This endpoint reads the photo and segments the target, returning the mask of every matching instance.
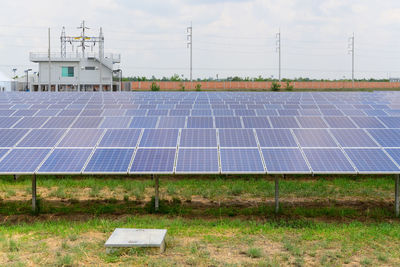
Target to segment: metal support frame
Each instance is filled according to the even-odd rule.
[[[279,211],[279,176],[276,175],[275,178],[275,213],[278,213]]]
[[[37,207],[36,190],[36,174],[34,174],[32,178],[32,210],[33,212],[37,212]]]
[[[155,182],[155,211],[158,211],[159,209],[159,180],[158,176],[154,175],[152,175],[152,177]]]
[[[399,193],[399,177],[400,175],[398,174],[396,174],[395,177],[395,216],[398,217],[399,217],[400,211]]]

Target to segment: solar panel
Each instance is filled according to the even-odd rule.
[[[213,118],[211,117],[188,117],[187,122],[187,128],[213,128]]]
[[[186,121],[186,117],[161,117],[160,116],[159,121],[157,128],[184,128],[185,126]]]
[[[0,116],[10,116],[16,111],[14,110],[4,109],[0,109]]]
[[[19,117],[0,117],[0,128],[9,128],[11,127],[15,124],[20,120],[22,119]]]
[[[400,164],[400,149],[385,149],[385,150],[393,159],[399,166]]]
[[[191,116],[212,116],[212,110],[208,109],[195,109],[191,111]]]
[[[189,116],[190,114],[190,110],[188,109],[181,109],[177,110],[170,110],[169,115],[170,116]]]
[[[238,149],[220,148],[221,166],[221,172],[224,173],[265,173],[265,172],[258,148],[256,149],[252,149],[248,148],[242,149]]]
[[[375,140],[383,147],[400,147],[400,129],[369,129],[368,131]]]
[[[297,117],[297,119],[300,124],[302,128],[326,128],[328,127],[321,117],[308,117],[302,116],[304,117]]]
[[[103,116],[125,116],[126,110],[124,109],[104,109],[102,115]]]
[[[243,123],[245,128],[270,128],[270,124],[268,120],[268,117],[242,117]]]
[[[13,147],[28,131],[27,129],[0,129],[0,147]]]
[[[108,129],[104,135],[101,141],[98,146],[99,147],[128,147],[135,148],[137,144],[141,131],[140,129]]]
[[[257,143],[254,134],[253,130],[249,129],[220,129],[219,132],[219,142],[221,147],[257,147]]]
[[[84,173],[127,173],[134,151],[134,149],[117,149],[99,148],[95,150],[95,151],[87,165],[84,170]]]
[[[79,115],[80,114],[82,110],[80,109],[64,109],[66,110],[62,110],[57,116],[71,116],[75,117]]]
[[[24,117],[12,128],[40,128],[49,118],[50,117]]]
[[[26,135],[18,144],[17,146],[20,147],[50,147],[48,148],[54,147],[63,135],[65,131],[61,129],[34,129]]]
[[[313,172],[316,173],[355,173],[355,171],[351,164],[341,150],[333,148],[334,149],[303,149],[303,153],[304,152]]]
[[[100,116],[102,114],[103,110],[101,109],[84,109],[80,114],[80,116]]]
[[[77,119],[71,127],[72,128],[96,128],[99,126],[103,119],[102,117],[78,117]]]
[[[216,128],[242,128],[240,117],[215,117],[215,120]]]
[[[290,130],[288,129],[257,129],[256,131],[259,142],[261,147],[296,147],[298,146]]]
[[[136,153],[133,162],[130,172],[131,173],[172,173],[174,168],[175,157],[176,149],[165,149],[143,148],[139,148]]]
[[[294,129],[293,131],[301,147],[337,147],[337,145],[333,138],[332,138],[327,130],[321,129]]]
[[[104,130],[102,129],[70,129],[67,134],[63,137],[62,141],[56,146],[61,147],[94,147],[98,142],[98,141],[102,135]]]
[[[183,147],[217,147],[216,129],[182,129],[181,133],[180,142],[180,146]]]
[[[0,149],[0,159],[10,150],[7,149]]]
[[[381,121],[389,128],[400,128],[400,117],[378,117],[380,121]]]
[[[342,147],[375,147],[379,146],[362,130],[360,129],[331,129],[331,133],[333,134],[335,138]]]
[[[177,146],[178,134],[179,133],[178,129],[145,129],[142,136],[139,146],[142,147],[175,147]]]
[[[178,154],[176,170],[177,173],[219,173],[218,158],[218,149],[206,149],[180,148]]]
[[[99,127],[100,128],[127,128],[132,119],[131,117],[104,117],[104,119]]]
[[[324,117],[325,121],[328,123],[331,128],[357,128],[357,126],[347,117],[341,116],[343,117],[329,116],[331,117]]]
[[[129,126],[129,128],[155,128],[157,124],[158,118],[159,117],[133,117],[131,122]]]
[[[24,173],[34,173],[46,156],[51,150],[49,149],[12,149],[0,162],[0,173],[9,173],[13,174]]]
[[[58,109],[43,109],[39,110],[36,114],[35,112],[35,116],[55,116],[62,110]]]
[[[291,117],[278,117],[273,116],[269,117],[273,128],[299,128],[299,126],[295,118]]]
[[[373,117],[351,117],[352,120],[361,128],[385,128],[385,127],[377,118]]]
[[[386,154],[380,149],[345,149],[345,151],[352,161],[360,173],[364,172],[367,173],[399,173],[400,170]]]
[[[264,160],[266,167],[268,173],[310,173],[310,169],[309,169],[305,160],[301,152],[298,148],[289,148],[287,149],[262,149]]]
[[[72,124],[76,117],[52,117],[41,127],[44,128],[69,128]]]
[[[46,160],[43,164],[38,171],[38,173],[80,173],[89,157],[92,151],[91,149],[55,149]]]
[[[37,110],[25,109],[21,109],[17,110],[14,114],[13,112],[13,116],[19,116],[30,117],[35,115],[36,112],[37,114]]]

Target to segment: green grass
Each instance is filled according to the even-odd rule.
[[[280,180],[281,209],[279,214],[275,214],[273,205],[274,189],[273,176],[238,175],[234,176],[217,175],[213,176],[160,176],[161,201],[159,211],[154,211],[154,183],[149,176],[136,177],[108,176],[37,176],[40,212],[40,216],[31,215],[30,187],[31,181],[29,176],[22,176],[15,182],[10,175],[0,178],[0,260],[2,264],[9,266],[40,265],[47,266],[103,265],[170,266],[174,265],[215,266],[271,266],[290,265],[339,266],[344,264],[368,266],[386,265],[391,266],[400,266],[400,224],[393,214],[394,181],[392,176],[379,175],[361,176],[328,176],[324,175],[312,177],[302,175],[290,176]],[[107,255],[103,244],[116,227],[168,229],[166,253],[161,256],[156,252],[146,249],[130,249]]]

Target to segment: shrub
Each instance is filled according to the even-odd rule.
[[[196,84],[195,89],[196,87],[196,91],[201,91],[201,84]]]
[[[155,82],[152,82],[151,86],[150,87],[151,91],[159,91],[160,90],[160,86]]]
[[[179,84],[179,85],[182,91],[185,91],[185,85],[182,83]]]
[[[281,86],[281,84],[276,82],[272,82],[271,89],[273,91],[279,91]]]
[[[289,84],[291,83],[288,81],[286,83],[286,90],[288,91],[292,91],[294,88],[294,86]]]

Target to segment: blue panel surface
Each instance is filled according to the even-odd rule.
[[[252,129],[220,129],[219,132],[219,143],[221,147],[257,147],[257,143]]]
[[[294,129],[293,131],[298,140],[301,147],[337,147],[337,145],[333,138],[332,138],[327,130],[321,129]]]
[[[294,172],[299,173],[303,172],[306,173],[310,173],[310,169],[309,169],[305,160],[299,148],[289,148],[287,149],[262,149],[265,164],[267,169],[267,173],[287,173]]]
[[[0,147],[13,147],[28,131],[28,129],[0,129]]]
[[[214,129],[182,129],[181,133],[180,142],[180,146],[183,147],[217,147],[217,143],[216,130]]]
[[[142,147],[176,147],[177,145],[178,136],[179,130],[177,129],[145,129],[142,136],[139,146]]]
[[[84,171],[84,173],[127,173],[134,151],[134,149],[96,149],[96,150],[91,158]]]
[[[10,150],[8,149],[0,149],[0,159]]]
[[[51,150],[49,149],[14,149],[4,157],[0,162],[0,173],[33,173],[39,166],[46,156]]]
[[[188,117],[187,122],[187,128],[213,128],[213,118],[211,117]]]
[[[385,128],[385,127],[377,118],[373,117],[351,117],[352,120],[361,128]]]
[[[294,117],[278,117],[273,116],[269,117],[273,128],[299,128],[299,126],[297,122]]]
[[[242,117],[243,123],[245,128],[270,128],[270,124],[268,120],[268,117]]]
[[[176,149],[138,149],[134,158],[134,160],[131,168],[130,173],[172,173],[174,166]]]
[[[222,173],[263,173],[265,172],[258,148],[256,149],[229,149],[220,149],[221,167]]]
[[[174,117],[161,117],[159,118],[159,122],[157,128],[184,128],[185,126],[186,121],[186,117],[177,117],[172,116]]]
[[[103,119],[102,117],[78,117],[71,127],[72,128],[96,128],[99,126]]]
[[[321,117],[308,117],[302,116],[304,117],[297,117],[297,119],[300,124],[302,128],[326,128],[328,127]]]
[[[240,117],[215,117],[215,120],[216,128],[242,128]]]
[[[13,127],[16,128],[39,128],[50,118],[48,117],[24,117]]]
[[[383,122],[388,128],[400,128],[400,117],[379,117],[379,120]]]
[[[104,117],[104,119],[99,127],[100,128],[127,128],[132,118],[130,117]]]
[[[340,149],[303,149],[307,159],[314,173],[342,173],[346,172],[351,173],[355,173],[355,171],[351,164],[343,153]]]
[[[92,151],[91,149],[55,149],[50,155],[39,169],[38,173],[80,173]]]
[[[44,128],[69,128],[72,124],[76,117],[68,117],[64,116],[66,117],[52,117],[41,127]]]
[[[386,154],[380,149],[345,149],[345,151],[355,165],[359,172],[378,172],[376,173],[390,172],[399,173],[400,170]]]
[[[17,146],[20,147],[54,147],[63,135],[65,133],[65,129],[33,129],[32,131],[27,134]]]
[[[378,145],[361,129],[331,129],[331,132],[342,147],[377,147]]]
[[[155,128],[157,124],[158,118],[159,117],[133,117],[131,122],[129,128]]]
[[[298,146],[290,130],[288,129],[257,129],[256,131],[259,142],[261,147],[298,147]]]
[[[368,131],[375,140],[383,147],[400,147],[400,129],[369,129]]]
[[[58,147],[94,147],[103,133],[104,129],[72,129],[68,131],[68,132],[63,138],[61,142],[58,145]]]
[[[218,149],[202,149],[182,148],[179,149],[176,169],[176,172],[193,173],[219,173],[218,158]]]
[[[386,151],[393,159],[399,166],[400,164],[400,149],[385,149]]]
[[[22,119],[23,118],[17,117],[0,117],[0,128],[9,128],[13,126],[18,121]]]
[[[327,122],[329,124],[330,128],[357,128],[357,127],[348,117],[340,116],[342,117],[332,116],[330,117],[326,117],[324,118]]]
[[[101,141],[98,146],[99,147],[128,147],[135,148],[137,144],[141,131],[140,129],[108,129],[104,135]]]

